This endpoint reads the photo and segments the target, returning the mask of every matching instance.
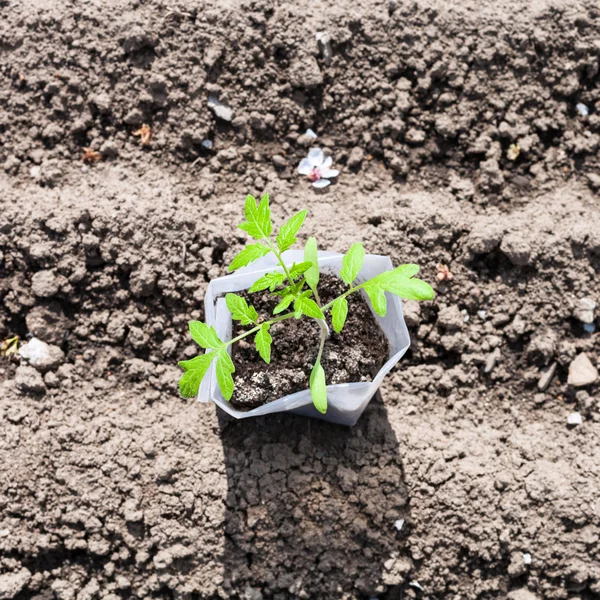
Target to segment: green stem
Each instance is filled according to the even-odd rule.
[[[229,341],[224,344],[224,348],[254,333],[259,331],[264,324],[268,324],[269,326],[278,322],[294,317],[295,313],[292,312],[270,320],[266,321],[255,327],[243,333]]]
[[[288,278],[290,285],[294,285],[291,275],[284,262],[281,255],[278,250],[268,238],[264,238],[271,250],[277,258],[280,265],[283,269],[287,278]]]
[[[326,339],[329,333],[328,328],[324,320],[318,319],[317,320],[321,328],[321,337],[319,349],[316,361],[316,363],[320,363]]]
[[[353,293],[363,288],[365,284],[361,284],[361,285],[350,288],[350,289],[339,296],[321,308],[322,311],[325,311],[329,309],[333,305],[335,301],[341,298],[344,298]]]

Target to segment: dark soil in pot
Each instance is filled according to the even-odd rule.
[[[248,410],[295,392],[309,388],[309,378],[318,350],[321,330],[314,320],[304,318],[300,320],[291,319],[275,324],[270,331],[273,340],[270,366],[263,362],[255,348],[252,337],[234,345],[232,357],[236,367],[235,378],[235,391],[231,403],[237,410]],[[388,341],[375,319],[366,301],[361,294],[357,293],[348,297],[349,309],[346,323],[340,334],[335,333],[332,326],[330,310],[326,315],[331,334],[325,344],[321,363],[325,371],[328,384],[371,381],[388,357],[389,351]],[[322,274],[319,289],[321,301],[325,304],[337,297],[347,289],[346,285],[334,275]],[[263,316],[271,314],[278,301],[265,292],[251,294],[239,292]],[[245,328],[235,322],[233,336],[239,335]]]

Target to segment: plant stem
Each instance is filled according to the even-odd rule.
[[[321,328],[321,337],[319,349],[316,361],[316,363],[320,362],[322,355],[326,339],[329,335],[329,330],[324,320],[318,319],[317,320]]]
[[[351,288],[321,308],[323,312],[327,310],[332,306],[335,301],[341,298],[344,298],[353,293],[363,288],[365,284],[362,284]]]
[[[268,238],[264,238],[272,252],[274,253],[277,258],[280,265],[283,269],[287,278],[288,278],[290,285],[294,285],[291,275],[284,262],[281,254],[278,250]]]
[[[254,333],[259,331],[264,324],[268,324],[269,326],[275,323],[294,317],[295,313],[292,312],[270,320],[266,321],[255,327],[243,333],[229,341],[225,343],[225,347],[226,347]]]

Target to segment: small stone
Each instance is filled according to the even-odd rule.
[[[15,377],[15,381],[17,388],[26,393],[37,394],[43,394],[46,389],[42,376],[35,368],[28,366],[19,366],[16,371]]]
[[[591,334],[595,332],[596,328],[595,324],[594,323],[588,324],[587,323],[583,325],[583,328],[585,332]]]
[[[320,55],[326,66],[330,65],[332,57],[332,52],[329,34],[326,32],[317,32],[315,38],[316,36],[317,45]]]
[[[577,319],[581,322],[585,324],[590,324],[594,323],[594,311],[596,307],[596,302],[587,296],[583,298],[579,299],[573,311],[573,317]]]
[[[488,355],[484,369],[484,373],[488,374],[492,372],[495,366],[500,355],[498,348]]]
[[[19,349],[20,356],[27,361],[30,365],[43,372],[56,369],[64,360],[64,353],[59,347],[50,345],[34,337],[26,344]]]
[[[212,150],[214,145],[213,141],[209,139],[206,139],[201,142],[202,147],[203,147],[208,150]]]
[[[49,270],[44,270],[35,273],[32,278],[32,290],[35,296],[42,298],[52,297],[58,293],[60,286],[59,281],[53,271]]]
[[[525,266],[530,263],[532,251],[531,247],[528,241],[524,238],[522,233],[516,233],[518,232],[505,235],[500,246],[501,251],[505,254],[512,264],[519,266]]]
[[[567,420],[567,424],[570,426],[577,426],[582,424],[582,418],[580,413],[578,412],[573,412],[568,415]]]
[[[283,156],[279,155],[275,155],[272,159],[274,165],[276,169],[281,171],[285,169],[287,165],[287,162]]]
[[[557,362],[553,362],[547,369],[543,371],[538,381],[538,386],[537,384],[538,389],[542,392],[546,390],[550,385],[553,378],[555,374],[557,366]]]
[[[568,384],[578,388],[595,382],[598,377],[598,371],[592,363],[585,353],[581,353],[573,360],[569,366]]]
[[[400,519],[396,521],[395,520],[394,526],[396,530],[401,531],[403,528],[405,521],[404,519]]]
[[[13,573],[8,573],[0,575],[0,600],[9,600],[15,598],[27,585],[31,579],[31,573],[28,568],[23,567],[20,571]]]
[[[480,310],[476,312],[478,313],[477,314],[480,319],[485,320],[487,314],[485,310]]]
[[[231,122],[233,118],[233,111],[230,107],[225,104],[221,103],[215,96],[209,96],[208,103],[209,108],[212,110],[216,117],[224,121]]]
[[[586,105],[582,103],[578,103],[577,105],[576,103],[576,109],[580,116],[585,117],[589,116],[589,109]]]
[[[523,556],[522,554],[524,564],[528,566],[531,565],[532,561],[532,559],[531,554],[527,553],[523,553]]]
[[[361,164],[364,158],[364,151],[359,147],[354,147],[351,151],[347,163],[348,167],[352,169],[357,169]]]

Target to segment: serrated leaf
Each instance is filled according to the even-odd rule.
[[[284,296],[274,309],[273,312],[275,314],[279,314],[285,310],[291,305],[294,300],[294,295],[290,294]]]
[[[246,198],[244,209],[244,213],[247,221],[240,224],[238,227],[246,232],[254,238],[258,240],[268,238],[272,231],[272,225],[270,216],[269,199],[268,193],[261,198],[258,207],[256,204],[256,199],[250,195]]]
[[[302,262],[297,264],[295,263],[289,271],[292,278],[296,278],[304,273],[312,266],[312,262],[305,261],[307,262]]]
[[[181,396],[185,398],[189,398],[197,396],[200,385],[204,377],[217,353],[211,351],[210,353],[198,356],[190,360],[181,361],[177,364],[185,371],[179,382],[179,388]]]
[[[271,348],[272,338],[268,331],[270,326],[265,322],[255,337],[255,341],[256,347],[261,357],[265,362],[265,363],[270,364],[271,356]]]
[[[242,251],[235,256],[228,270],[233,271],[246,266],[257,259],[267,255],[271,250],[262,244],[248,244]]]
[[[422,301],[427,300],[431,300],[435,297],[435,293],[432,287],[426,282],[416,278],[407,278],[400,275],[395,277],[391,277],[382,281],[381,286],[383,289],[404,299]]]
[[[281,227],[276,239],[279,251],[283,252],[289,249],[296,241],[296,236],[303,224],[307,214],[307,210],[302,210],[291,218]]]
[[[305,315],[312,318],[319,319],[325,319],[322,311],[315,301],[310,298],[301,296],[296,300],[295,306],[295,310],[300,312]]]
[[[319,280],[318,252],[316,239],[312,236],[308,238],[305,246],[304,255],[304,262],[311,262],[311,267],[305,271],[305,278],[310,288],[314,291],[316,290]]]
[[[215,329],[211,325],[210,327],[204,323],[199,321],[191,321],[189,324],[189,328],[192,339],[202,347],[206,349],[215,349],[222,345],[223,342],[219,339]]]
[[[320,362],[316,362],[312,370],[310,377],[310,388],[312,400],[314,405],[320,413],[325,414],[327,410],[327,396],[325,374]]]
[[[340,272],[340,277],[346,284],[351,285],[358,275],[363,265],[365,252],[362,243],[356,243],[351,246],[349,250],[342,260],[342,266]]]
[[[395,268],[392,272],[398,275],[400,275],[408,278],[412,277],[418,273],[420,269],[419,265],[413,264],[402,264]]]
[[[258,322],[258,315],[256,309],[252,306],[247,304],[245,299],[233,293],[227,293],[225,298],[227,306],[232,315],[232,319],[240,321],[242,325],[247,325]]]
[[[224,398],[228,401],[231,399],[234,389],[234,381],[232,375],[235,371],[235,368],[226,348],[224,348],[218,352],[218,357],[216,365],[216,370],[217,382]]]
[[[345,297],[338,297],[334,302],[332,306],[332,323],[334,330],[338,333],[342,330],[347,316],[348,310],[348,303]]]
[[[365,291],[369,297],[372,306],[375,312],[380,316],[385,316],[387,309],[387,302],[384,290],[378,283],[369,283],[364,286]]]
[[[250,293],[252,293],[264,290],[268,288],[272,293],[275,289],[275,288],[283,284],[285,280],[285,274],[277,272],[273,272],[266,274],[260,278],[253,284],[249,290]]]

